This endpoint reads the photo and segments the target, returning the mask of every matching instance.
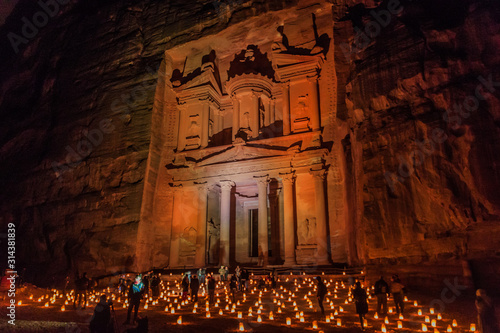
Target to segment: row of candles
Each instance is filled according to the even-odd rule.
[[[297,303],[301,298],[296,295],[302,288],[309,288],[303,298],[307,304],[305,308],[314,309],[314,302],[308,297],[315,295],[316,291],[315,279],[305,278],[300,282],[295,278],[292,289],[288,289],[281,285],[279,289],[273,292],[273,302],[278,314],[282,314],[286,306],[286,302],[292,303],[291,306],[296,313],[295,317],[301,323],[305,322],[303,311],[299,311],[299,307]],[[173,314],[182,309],[183,306],[188,305],[188,301],[179,301],[175,291],[170,289],[170,282],[167,281],[167,287],[162,281],[161,285],[162,291],[159,298],[147,297],[145,302],[144,309],[157,305],[162,300],[167,302],[164,311]],[[247,301],[246,293],[243,293],[243,299],[234,303],[230,300],[229,290],[222,282],[218,282],[218,287],[223,289],[226,304],[223,311],[221,304],[220,296],[217,292],[217,300],[213,307],[220,308],[218,312],[221,317],[225,313],[237,313],[237,319],[243,319],[243,311],[236,311],[238,307]],[[342,318],[334,318],[344,311],[342,306],[335,307],[333,300],[339,298],[339,289],[346,289],[344,282],[335,281],[333,295],[333,299],[327,297],[326,302],[335,312],[325,317],[324,323],[335,322],[337,326],[342,326]],[[65,306],[73,302],[76,296],[73,290],[65,295],[54,289],[52,295],[47,294],[37,299],[39,303],[46,300],[45,307],[55,303],[57,299],[67,297],[60,310],[65,312]],[[417,312],[418,317],[423,317],[424,321],[419,331],[428,332],[431,328],[437,333],[437,321],[442,319],[442,314],[437,314],[435,319],[431,320],[429,315],[424,316],[420,307]],[[255,303],[257,316],[256,321],[262,323],[264,310],[262,303],[263,292],[268,293],[267,287],[259,291],[256,286],[250,289],[249,295],[259,292],[258,299]],[[110,293],[112,300],[121,303],[121,296],[117,296],[108,288],[101,293]],[[90,302],[97,302],[100,292],[90,293],[86,306]],[[380,332],[387,332],[387,326],[390,320],[386,316],[380,327]],[[343,304],[349,304],[354,303],[350,289]],[[395,326],[399,329],[403,328],[404,317],[401,314]],[[458,326],[455,319],[452,323],[446,327],[446,332],[453,332],[453,328]],[[205,318],[211,318],[210,305],[207,300],[205,311]],[[289,326],[293,324],[291,317],[286,317],[285,324]],[[273,322],[275,314],[271,310],[267,319]],[[128,307],[128,301],[125,293],[124,297],[123,308]],[[198,303],[194,303],[192,313],[197,313]],[[247,315],[252,318],[253,314],[252,307],[249,307]],[[476,332],[475,324],[470,324],[469,331]],[[312,329],[318,328],[317,320],[312,322]],[[174,288],[180,288],[179,283],[176,279],[173,284]],[[325,281],[328,287],[333,285],[332,279]],[[177,323],[182,325],[182,316],[179,316]],[[376,312],[372,319],[380,319]],[[202,285],[202,298],[206,293]],[[414,300],[413,306],[418,308],[418,303]],[[430,308],[429,313],[434,315],[434,309]],[[290,278],[286,277],[284,282],[288,282]],[[328,291],[328,296],[332,296],[332,292]],[[368,291],[368,299],[372,299]],[[389,307],[389,313],[394,312]],[[250,284],[257,284],[254,280]],[[365,318],[365,327],[368,324]],[[33,300],[33,294],[29,299]],[[175,298],[172,303],[171,297]],[[19,300],[18,305],[23,303]],[[404,301],[408,302],[406,296]]]

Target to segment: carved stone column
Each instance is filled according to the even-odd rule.
[[[272,98],[271,96],[269,104],[269,108],[270,120],[269,125],[273,124],[275,121],[275,98]]]
[[[324,186],[324,182],[326,174],[324,168],[319,170],[312,170],[309,172],[313,175],[315,188],[316,214],[316,222],[317,224],[316,229],[317,251],[317,260],[318,264],[328,264],[328,245],[326,213],[326,204]]]
[[[290,105],[289,86],[289,82],[286,83],[282,85],[283,93],[283,135],[289,135],[291,131],[290,120]]]
[[[170,248],[169,261],[169,268],[174,268],[178,266],[179,260],[180,237],[181,233],[181,227],[182,205],[180,204],[182,200],[182,185],[179,185],[172,187],[173,195],[173,212],[171,236]]]
[[[288,173],[286,174],[280,174],[282,181],[283,186],[284,206],[283,219],[284,217],[284,237],[285,261],[284,265],[289,266],[296,264],[295,253],[295,238],[294,215],[294,209],[295,211],[293,196],[293,185],[295,178],[294,173]]]
[[[232,141],[234,141],[239,130],[240,126],[240,103],[239,99],[235,96],[232,97],[233,107],[233,113],[232,132]]]
[[[229,266],[230,242],[230,208],[231,190],[235,183],[229,180],[224,180],[220,182],[221,189],[220,206],[220,244],[219,263],[220,265]]]
[[[201,119],[202,124],[201,125],[201,148],[204,148],[208,146],[208,134],[209,124],[210,108],[208,100],[207,100],[203,102],[203,105]]]
[[[313,131],[319,130],[320,128],[320,118],[319,97],[318,90],[317,77],[315,76],[316,77],[307,78],[310,84],[311,98],[310,96],[311,108],[311,126]]]
[[[252,92],[252,113],[251,126],[252,134],[253,138],[257,138],[259,135],[260,112],[259,98],[260,94],[260,93],[256,92]]]
[[[267,262],[268,252],[268,222],[267,191],[268,183],[269,181],[268,176],[263,176],[259,177],[253,177],[256,179],[258,188],[258,233],[259,255],[260,255],[261,250],[264,255],[264,264],[268,263]]]
[[[205,266],[206,254],[206,243],[207,221],[207,205],[208,187],[206,183],[198,185],[198,210],[197,233],[196,243],[195,266],[197,267],[201,267]]]

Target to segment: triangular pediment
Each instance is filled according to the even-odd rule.
[[[198,88],[204,86],[211,86],[220,96],[222,93],[220,87],[220,85],[217,80],[212,69],[209,68],[179,87],[175,88],[178,92],[184,91],[185,92],[191,89]]]
[[[273,61],[277,67],[283,67],[293,65],[298,65],[308,63],[316,63],[321,60],[321,57],[317,55],[296,55],[284,53],[273,54]]]
[[[243,145],[236,145],[225,150],[217,154],[209,156],[208,158],[204,159],[197,163],[198,167],[232,162],[265,158],[280,156],[285,156],[290,154],[286,151],[277,149],[270,148],[254,147]]]

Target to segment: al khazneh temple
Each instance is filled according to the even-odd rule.
[[[344,190],[333,143],[336,86],[332,41],[333,21],[326,6],[321,8],[282,11],[283,18],[272,27],[257,29],[251,39],[232,42],[228,31],[166,51],[160,75],[163,79],[157,87],[154,113],[161,114],[161,119],[153,117],[153,136],[165,141],[149,159],[141,224],[139,230],[137,257],[142,268],[165,265],[171,268],[256,263],[291,266],[309,264],[325,264],[348,261],[348,245],[339,196]],[[155,253],[152,231],[161,229],[163,237],[163,254]],[[155,159],[159,159],[157,170],[152,167]]]

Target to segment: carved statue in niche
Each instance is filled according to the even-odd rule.
[[[248,134],[250,134],[251,133],[250,128],[250,116],[249,112],[245,112],[243,115],[241,123],[242,127],[242,130]]]
[[[264,107],[261,99],[259,99],[259,107],[260,123],[260,127],[264,127],[265,125],[265,109]]]
[[[207,243],[208,254],[207,263],[212,264],[216,264],[218,263],[220,243],[220,224],[215,222],[213,218],[210,218],[207,224],[208,234],[208,245]]]
[[[300,232],[298,232],[298,237],[299,245],[312,245],[316,244],[316,219],[315,217],[311,217],[304,220],[300,225]]]
[[[294,110],[295,119],[301,119],[307,117],[308,117],[308,107],[306,103],[307,99],[307,95],[305,96],[299,96],[298,98],[298,102]]]
[[[191,122],[187,132],[187,138],[199,137],[200,130],[200,126],[198,125],[197,121],[193,119]]]
[[[294,131],[306,131],[310,129],[309,122],[309,107],[307,102],[308,96],[307,94],[304,96],[299,96],[298,101],[296,105],[293,109],[293,116],[294,120],[293,125]]]
[[[192,227],[186,227],[181,235],[180,240],[180,256],[183,257],[193,257],[196,249],[196,238],[197,230]],[[194,258],[189,258],[192,259]]]

